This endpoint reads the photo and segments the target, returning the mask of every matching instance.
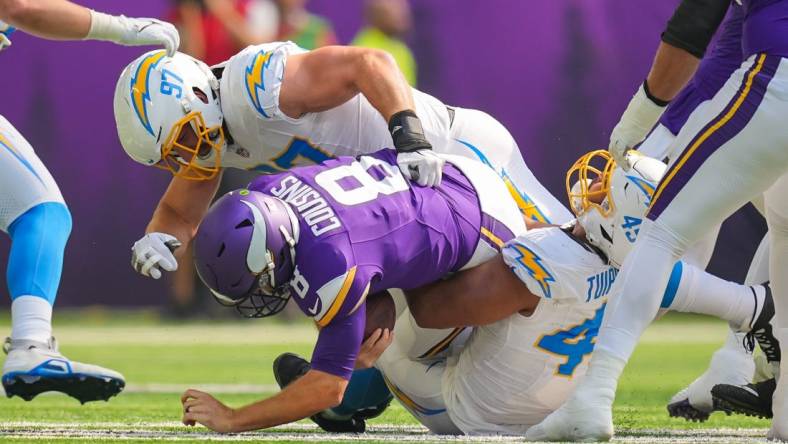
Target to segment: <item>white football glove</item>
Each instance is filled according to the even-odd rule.
[[[630,165],[626,162],[625,153],[645,138],[658,121],[666,107],[657,105],[647,97],[643,84],[641,85],[629,103],[620,120],[611,133],[608,151],[614,159],[626,172]]]
[[[432,187],[440,185],[442,176],[442,171],[445,160],[439,156],[430,149],[422,149],[417,151],[407,152],[400,152],[397,156],[397,161],[399,168],[404,176],[416,182],[421,186],[427,186]]]
[[[180,39],[178,31],[172,24],[153,18],[131,18],[123,16],[113,16],[91,10],[91,27],[85,39],[109,41],[127,46],[160,45],[166,49],[168,56],[173,56],[179,47]]]
[[[170,271],[175,271],[178,267],[177,261],[173,254],[174,250],[178,248],[181,244],[175,237],[165,233],[154,232],[147,234],[139,240],[135,242],[132,248],[132,257],[131,262],[132,266],[138,273],[158,280],[162,274],[161,270]]]

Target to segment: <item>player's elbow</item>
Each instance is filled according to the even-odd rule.
[[[345,386],[340,386],[338,385],[329,390],[327,394],[327,399],[331,399],[328,408],[332,408],[338,406],[343,401],[345,390]]]
[[[421,289],[416,289],[405,292],[409,311],[417,326],[421,328],[436,328],[431,325],[431,318],[429,315],[428,304],[424,302],[427,299],[422,293]]]
[[[36,11],[40,8],[38,6],[39,2],[28,0],[0,0],[0,19],[15,26],[18,26],[30,20],[30,18],[36,15]]]
[[[341,403],[343,399],[347,383],[345,380],[344,384],[335,382],[330,384],[326,384],[321,392],[322,410],[335,407]]]

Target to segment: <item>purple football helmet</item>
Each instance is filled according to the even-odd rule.
[[[295,250],[299,225],[292,210],[283,200],[258,192],[244,189],[227,193],[213,204],[201,224],[195,238],[194,259],[198,274],[211,291],[217,301],[223,305],[236,307],[241,314],[248,317],[263,317],[275,314],[284,308],[290,297],[290,279],[294,270]]]

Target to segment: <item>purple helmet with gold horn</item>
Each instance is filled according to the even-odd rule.
[[[275,314],[284,308],[290,296],[290,279],[294,270],[295,248],[298,237],[298,222],[288,204],[277,198],[258,192],[244,189],[227,193],[213,204],[201,224],[195,238],[194,258],[197,271],[201,279],[209,288],[217,301],[223,305],[236,307],[243,315],[250,317],[263,317]]]

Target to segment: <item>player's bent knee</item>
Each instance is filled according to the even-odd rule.
[[[25,295],[39,296],[53,303],[61,275],[64,250],[72,228],[72,220],[70,212],[62,202],[46,202],[33,207],[17,218],[9,227],[8,231],[12,241],[7,272],[8,286],[12,299]]]
[[[72,217],[68,208],[65,204],[58,202],[46,202],[36,205],[28,210],[11,223],[9,227],[9,234],[13,240],[19,235],[28,235],[34,233],[38,233],[42,237],[46,231],[48,237],[48,241],[65,244],[69,237],[72,229]]]

